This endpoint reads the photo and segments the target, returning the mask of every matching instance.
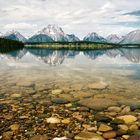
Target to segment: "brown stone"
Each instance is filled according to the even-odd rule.
[[[104,140],[104,138],[97,134],[92,132],[80,132],[79,134],[75,136],[75,140]]]
[[[140,137],[136,135],[129,137],[128,140],[140,140]]]
[[[98,130],[102,132],[104,132],[112,130],[112,127],[111,127],[107,125],[102,123],[99,127],[99,129]]]
[[[14,131],[18,131],[20,126],[19,124],[14,124],[10,126],[11,130]]]
[[[103,133],[103,137],[106,139],[111,139],[116,137],[116,135],[117,135],[115,131],[111,131]]]
[[[35,135],[37,136],[33,136],[30,140],[48,140],[48,137],[45,135]]]
[[[11,140],[13,135],[13,132],[9,131],[5,132],[4,132],[2,136],[3,140]]]
[[[83,99],[78,102],[80,104],[89,108],[96,110],[102,110],[109,107],[110,106],[112,106],[118,104],[114,101],[109,99],[105,99],[99,98],[101,99],[93,98],[86,98],[88,99]]]

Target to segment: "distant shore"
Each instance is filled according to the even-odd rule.
[[[113,48],[117,48],[122,46],[118,44],[105,43],[89,42],[53,42],[53,43],[51,42],[49,43],[27,43],[26,42],[25,47],[30,48],[41,48],[56,49],[65,49],[80,50],[94,49],[98,49]]]

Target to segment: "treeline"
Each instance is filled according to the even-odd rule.
[[[69,42],[63,41],[65,42],[62,41],[60,42],[28,42],[24,43],[27,45],[31,45],[44,44],[55,44],[68,45],[73,44],[74,45],[87,44],[98,44],[111,45],[121,45],[119,44],[109,43],[97,42],[83,41],[79,41]]]
[[[4,38],[0,38],[0,52],[3,53],[11,51],[20,49],[24,47],[24,44],[21,42],[13,40],[6,39]]]
[[[38,47],[42,48],[57,49],[68,49],[79,50],[83,50],[96,49],[111,48],[115,48],[120,47],[119,45],[107,43],[103,43],[91,42],[54,42],[52,43],[28,43],[24,46],[32,48],[36,47],[37,49]]]

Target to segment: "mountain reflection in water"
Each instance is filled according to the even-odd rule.
[[[37,60],[41,60],[43,63],[51,65],[59,65],[63,63],[65,59],[70,59],[68,58],[74,59],[78,56],[83,55],[83,57],[86,57],[90,59],[95,61],[99,58],[108,58],[116,60],[120,58],[121,58],[122,61],[123,59],[127,60],[132,63],[139,63],[140,61],[140,49],[138,48],[126,48],[112,49],[94,50],[83,51],[65,50],[55,50],[45,49],[41,48],[43,49],[22,49],[24,50],[10,52],[6,54],[0,54],[0,58],[2,59],[6,59],[8,61],[12,60],[19,61],[21,60],[28,55],[28,59],[32,56]]]

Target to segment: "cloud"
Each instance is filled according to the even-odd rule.
[[[49,24],[56,24],[59,26],[61,26],[66,33],[74,33],[82,38],[89,32],[97,32],[106,35],[113,32],[117,32],[120,34],[126,33],[128,31],[138,28],[140,28],[140,24],[138,24],[140,21],[139,15],[140,11],[139,12],[140,7],[139,0],[127,1],[129,0],[122,0],[121,2],[117,0],[60,0],[7,0],[5,1],[1,1],[0,8],[0,25],[1,29],[0,32],[4,32],[14,28],[20,30],[22,34],[30,35],[40,29]]]
[[[125,15],[129,15],[140,16],[140,10],[136,10],[136,11],[129,12],[124,14]]]
[[[21,28],[21,30],[25,29],[25,30],[37,27],[37,25],[35,24],[21,23],[13,23],[11,24],[7,24],[3,27],[6,29],[11,30],[15,29],[20,30]]]

